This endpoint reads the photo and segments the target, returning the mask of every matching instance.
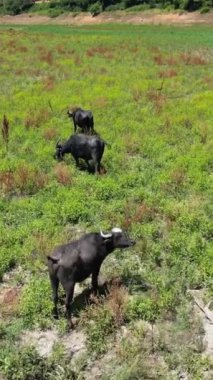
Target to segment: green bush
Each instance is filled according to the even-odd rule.
[[[200,13],[203,14],[208,13],[210,10],[211,9],[207,6],[203,6],[200,10]]]
[[[6,344],[3,352],[0,352],[0,370],[3,375],[6,376],[7,380],[52,380],[52,379],[59,380],[77,380],[78,374],[72,368],[69,357],[67,357],[64,353],[59,355],[57,352],[53,353],[53,356],[48,359],[40,356],[34,347],[17,348],[14,344],[12,352]]]
[[[48,327],[51,323],[50,319],[52,312],[53,307],[52,300],[52,296],[48,274],[40,276],[36,275],[31,276],[30,282],[23,287],[22,293],[20,301],[20,314],[24,321],[27,326],[39,326]]]
[[[102,5],[100,1],[99,1],[95,2],[96,3],[90,5],[89,10],[93,17],[94,16],[95,16],[101,13],[102,11]]]
[[[134,296],[129,302],[128,306],[127,307],[126,315],[127,319],[131,320],[134,319],[143,319],[150,322],[153,322],[158,318],[159,314],[159,307],[156,301],[150,298],[138,296]]]
[[[98,355],[103,354],[107,349],[107,337],[114,331],[115,327],[113,320],[113,316],[107,307],[103,306],[98,308],[94,307],[90,312],[90,319],[86,321],[87,344],[88,350],[97,354]]]

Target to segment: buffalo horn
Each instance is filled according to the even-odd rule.
[[[106,239],[112,237],[112,233],[104,234],[101,229],[100,233],[102,237]]]

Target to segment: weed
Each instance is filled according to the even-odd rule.
[[[5,144],[6,150],[7,151],[8,151],[9,137],[9,129],[10,131],[9,125],[9,121],[6,116],[7,115],[4,115],[2,123],[2,136]]]

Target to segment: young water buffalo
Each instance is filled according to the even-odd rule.
[[[90,136],[82,134],[78,134],[76,135],[72,135],[64,144],[56,143],[56,149],[55,158],[59,160],[63,159],[64,154],[69,153],[72,155],[75,160],[77,165],[79,165],[79,157],[85,160],[89,169],[90,169],[89,160],[93,160],[95,168],[96,173],[100,172],[100,164],[104,151],[105,147],[105,143],[102,139],[97,136]]]
[[[111,233],[104,234],[103,232],[97,233],[90,233],[83,235],[80,239],[64,245],[58,246],[48,257],[48,269],[53,292],[54,312],[55,317],[58,317],[57,305],[58,303],[58,291],[59,281],[62,285],[66,294],[66,307],[68,319],[70,326],[72,326],[71,317],[71,304],[73,297],[75,282],[81,282],[92,274],[92,288],[95,293],[98,287],[98,277],[101,265],[104,260],[107,256],[109,254],[117,248],[126,248],[134,245],[135,241],[126,236],[120,228],[113,228]]]
[[[68,110],[67,114],[68,114],[69,117],[73,119],[74,127],[74,132],[76,133],[77,126],[78,126],[83,130],[81,131],[87,133],[91,130],[93,133],[94,129],[94,124],[93,115],[91,111],[87,111],[80,108],[76,108],[72,110]]]

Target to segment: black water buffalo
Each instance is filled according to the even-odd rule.
[[[73,119],[74,127],[74,131],[75,133],[78,125],[82,130],[82,132],[83,132],[87,133],[91,131],[92,133],[94,130],[94,124],[93,115],[91,111],[87,111],[80,108],[75,108],[77,109],[69,110],[67,111],[68,116]]]
[[[95,168],[96,173],[100,172],[100,164],[104,151],[106,143],[98,136],[92,136],[81,134],[77,134],[71,136],[64,144],[56,143],[56,152],[54,156],[57,159],[62,161],[64,154],[69,153],[72,155],[75,160],[77,165],[79,165],[79,157],[85,160],[89,169],[90,169],[89,160],[93,160]]]
[[[119,228],[113,228],[111,232],[106,234],[102,232],[98,233],[89,233],[84,235],[78,240],[73,241],[70,243],[56,247],[54,251],[48,256],[48,269],[53,292],[54,312],[55,317],[58,317],[57,305],[58,303],[58,291],[59,281],[62,285],[66,294],[66,302],[65,300],[68,320],[72,327],[71,314],[71,304],[73,297],[75,282],[81,282],[92,274],[92,290],[96,293],[98,286],[98,277],[101,265],[104,260],[107,256],[109,254],[117,248],[126,248],[134,245],[135,241],[126,236],[124,232]]]

